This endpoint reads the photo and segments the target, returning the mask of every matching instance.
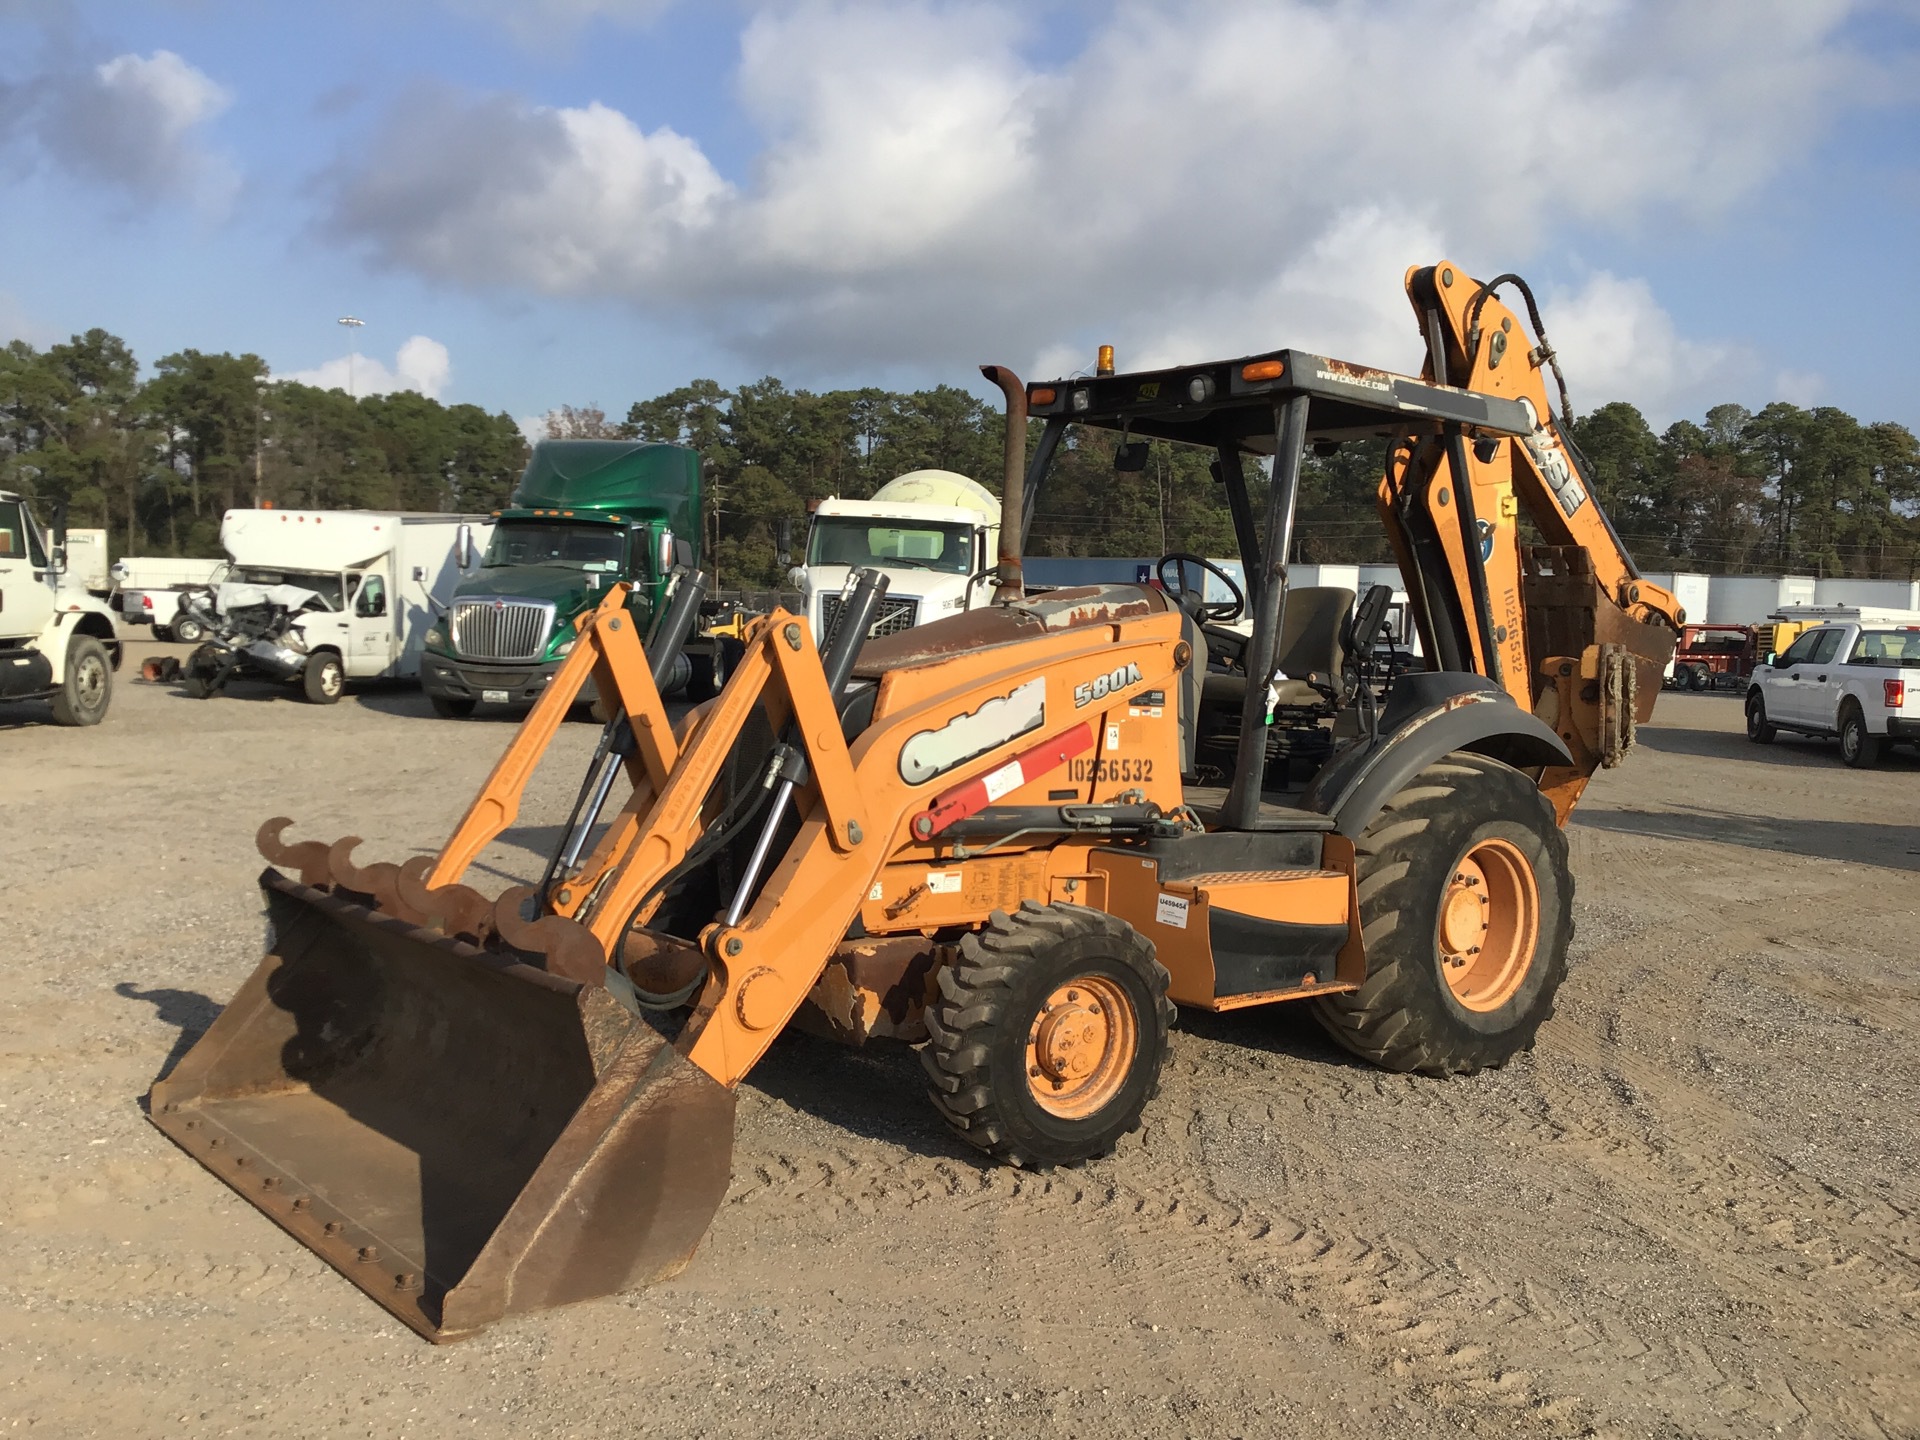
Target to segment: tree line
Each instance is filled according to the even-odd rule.
[[[144,380],[127,344],[97,328],[42,352],[18,340],[0,351],[0,485],[68,508],[69,524],[106,527],[114,553],[217,555],[220,513],[237,505],[483,511],[504,506],[528,454],[513,418],[404,392],[366,398],[272,378],[260,357],[183,351],[162,358]],[[1920,442],[1900,424],[1862,423],[1835,407],[1722,405],[1656,433],[1635,406],[1615,401],[1577,419],[1573,430],[1602,502],[1642,569],[1911,579],[1920,573]],[[632,405],[619,420],[594,407],[562,407],[545,418],[549,437],[627,437],[687,444],[702,452],[708,472],[708,559],[727,587],[777,585],[776,526],[829,495],[863,499],[892,477],[920,467],[957,470],[998,491],[1003,424],[999,411],[951,385],[903,393],[874,387],[812,392],[769,377],[730,389],[704,379]],[[1152,556],[1172,550],[1234,554],[1232,521],[1205,452],[1155,442],[1140,471],[1114,469],[1115,436],[1071,431],[1039,503],[1027,551],[1038,556]],[[1351,564],[1392,558],[1373,506],[1383,449],[1374,443],[1308,457],[1297,514],[1295,560]]]
[[[106,529],[112,554],[218,555],[220,518],[226,509],[263,504],[323,509],[484,510],[503,505],[526,461],[527,447],[513,418],[468,405],[446,406],[411,391],[360,398],[295,382],[273,382],[261,357],[185,350],[162,357],[143,381],[132,349],[119,337],[97,328],[41,351],[18,339],[0,350],[0,486],[32,496],[43,515],[64,502],[70,526]]]

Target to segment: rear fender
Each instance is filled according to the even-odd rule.
[[[1454,750],[1483,754],[1516,768],[1572,766],[1574,758],[1551,727],[1519,708],[1505,691],[1478,675],[1450,672],[1424,672],[1400,677],[1382,717],[1377,738],[1350,741],[1322,770],[1301,800],[1304,809],[1336,817],[1336,832],[1353,839],[1361,833],[1391,797],[1421,771]]]

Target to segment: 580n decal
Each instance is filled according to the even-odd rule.
[[[1142,682],[1143,677],[1138,663],[1129,663],[1095,679],[1089,683],[1076,686],[1074,692],[1074,704],[1077,709]]]
[[[1116,757],[1093,760],[1077,760],[1070,762],[1071,779],[1075,782],[1104,782],[1150,783],[1153,778],[1154,761],[1148,758],[1126,758]]]

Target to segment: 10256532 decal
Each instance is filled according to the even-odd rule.
[[[1083,707],[1142,682],[1142,673],[1137,663],[1130,663],[1097,677],[1091,682],[1077,685],[1074,690],[1074,704],[1077,709]]]
[[[1075,783],[1094,782],[1149,783],[1153,780],[1154,762],[1151,758],[1112,757],[1095,760],[1075,760],[1070,763],[1070,776]]]

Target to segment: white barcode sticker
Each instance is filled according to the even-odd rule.
[[[1020,787],[1025,778],[1019,761],[1013,761],[987,774],[983,779],[987,800],[991,804]]]
[[[1156,921],[1163,925],[1184,930],[1188,926],[1189,901],[1179,897],[1163,894],[1157,898],[1156,913]]]

